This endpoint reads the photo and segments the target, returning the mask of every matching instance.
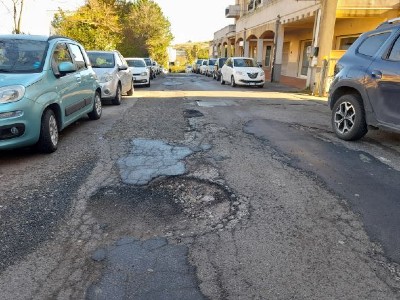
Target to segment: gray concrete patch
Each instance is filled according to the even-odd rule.
[[[238,104],[231,100],[226,100],[208,101],[202,101],[198,100],[197,102],[196,100],[197,105],[203,107],[210,107],[227,106],[237,106]]]
[[[165,238],[155,238],[148,240],[142,241],[132,238],[123,238],[111,246],[106,249],[106,260],[104,261],[105,267],[102,276],[98,282],[90,286],[87,291],[86,299],[90,300],[113,299],[151,299],[155,300],[160,299],[170,300],[183,299],[193,300],[200,299],[205,299],[199,289],[194,267],[189,264],[187,259],[188,249],[186,246],[169,244]]]
[[[169,145],[162,141],[142,139],[136,139],[132,141],[133,147],[130,156],[120,159],[118,162],[121,177],[124,182],[129,184],[142,185],[146,184],[156,177],[163,176],[183,175],[186,171],[185,164],[181,161],[186,157],[194,152],[187,147]]]
[[[183,83],[181,82],[163,82],[162,84],[166,86],[170,86],[183,85]]]

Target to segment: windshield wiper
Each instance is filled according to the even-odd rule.
[[[0,72],[5,73],[10,73],[14,71],[10,69],[1,69],[0,67]]]

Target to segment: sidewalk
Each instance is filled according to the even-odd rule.
[[[303,100],[315,100],[327,102],[327,97],[315,96],[311,95],[308,90],[307,92],[304,88],[297,87],[289,84],[291,83],[289,82],[278,82],[280,83],[266,81],[263,89],[274,92],[288,93],[291,94],[297,98],[299,98]]]

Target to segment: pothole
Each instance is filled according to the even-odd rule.
[[[204,114],[197,110],[191,109],[186,109],[183,114],[184,114],[184,117],[187,118],[203,117],[204,115]]]
[[[126,185],[115,187],[105,187],[92,196],[89,202],[89,208],[102,226],[117,234],[128,234],[144,238],[155,235],[162,236],[193,236],[226,228],[232,228],[248,214],[248,199],[239,199],[229,188],[208,181],[189,178],[179,178],[175,177],[157,181],[145,186]]]

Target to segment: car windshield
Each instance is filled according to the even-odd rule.
[[[253,59],[244,59],[240,58],[238,59],[234,59],[234,67],[257,67]]]
[[[144,61],[145,60],[147,66],[151,66],[152,64],[150,59],[146,59],[145,57]]]
[[[222,67],[226,61],[228,59],[219,59],[218,63],[220,68],[221,67]]]
[[[88,56],[90,60],[91,64],[93,68],[114,68],[115,64],[114,55],[113,53],[93,52],[88,52]]]
[[[146,65],[144,61],[142,60],[126,60],[129,67],[146,67]]]
[[[44,63],[46,50],[48,43],[44,41],[12,39],[0,39],[0,73],[34,73],[41,72]]]

